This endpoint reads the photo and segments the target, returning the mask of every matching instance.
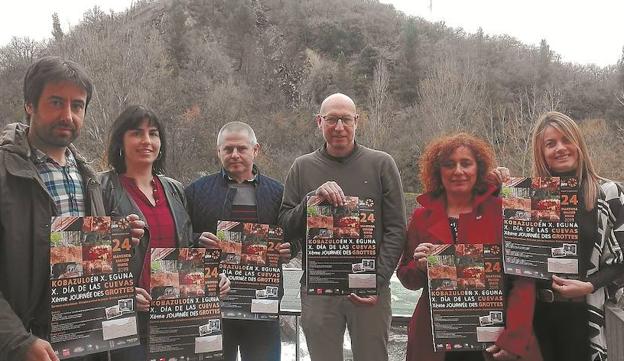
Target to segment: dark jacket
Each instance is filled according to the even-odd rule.
[[[237,189],[228,187],[227,174],[223,168],[220,172],[200,178],[188,186],[185,190],[186,197],[188,201],[188,209],[195,234],[193,239],[197,240],[201,232],[209,232],[216,234],[217,220],[231,220],[232,205]],[[284,188],[281,183],[269,177],[262,175],[254,164],[254,170],[256,174],[256,200],[258,223],[265,224],[278,224],[278,216]],[[290,242],[291,254],[293,258],[299,252],[299,242]],[[283,296],[283,282],[279,284],[279,296]],[[285,234],[284,242],[289,242],[288,234]]]
[[[7,126],[0,137],[0,360],[22,360],[25,351],[37,338],[48,338],[50,321],[49,252],[50,220],[57,212],[55,204],[38,174],[27,138],[28,126],[15,123]],[[86,214],[97,216],[105,215],[100,186],[93,171],[72,145],[68,146],[76,159],[85,187]]]
[[[417,200],[423,206],[414,211],[408,229],[408,242],[397,272],[398,278],[405,287],[412,290],[423,289],[422,293],[408,327],[407,361],[443,361],[445,352],[434,352],[433,347],[427,278],[426,274],[418,268],[412,257],[415,249],[420,243],[445,244],[452,244],[453,240],[446,211],[443,197],[434,197],[429,193],[419,196]],[[511,289],[507,296],[506,326],[504,331],[500,334],[496,342],[499,347],[522,357],[523,360],[538,361],[542,359],[532,329],[532,322],[535,303],[535,285],[532,279],[521,277],[510,277]],[[491,195],[495,192],[494,187],[490,187],[487,193],[475,196],[472,213],[460,215],[457,239],[469,243],[489,243],[502,244],[502,214],[500,198]]]
[[[131,259],[130,269],[134,276],[135,285],[138,285],[138,281],[141,273],[145,255],[149,245],[149,230],[150,226],[146,221],[144,216],[135,202],[128,194],[121,184],[117,173],[113,170],[104,172],[98,174],[98,178],[102,188],[102,195],[106,212],[111,216],[126,216],[130,214],[137,214],[142,220],[146,222],[146,231],[138,246],[134,248],[134,253]],[[177,247],[188,247],[192,242],[192,229],[190,219],[186,210],[186,200],[181,183],[173,179],[158,174],[158,178],[163,186],[164,190],[174,221],[176,229],[176,241]]]
[[[223,169],[220,172],[200,178],[188,186],[185,190],[186,197],[188,201],[188,208],[196,238],[202,232],[216,233],[217,220],[231,220],[232,204],[237,189],[228,187],[227,175]],[[277,224],[279,211],[283,193],[283,184],[269,177],[262,175],[257,171],[256,190],[256,199],[258,223],[267,224]],[[298,250],[298,242],[291,242],[291,251],[294,258]]]

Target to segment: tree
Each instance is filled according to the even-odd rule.
[[[418,85],[419,85],[420,67],[417,56],[418,42],[418,30],[415,18],[410,17],[404,24],[400,37],[400,51],[395,72],[394,83],[395,91],[401,101],[405,104],[412,104],[416,102]]]
[[[52,34],[53,38],[58,42],[62,41],[64,34],[61,28],[59,17],[57,13],[56,12],[52,14],[52,17],[53,29]]]
[[[366,133],[370,145],[376,149],[382,148],[385,144],[392,120],[391,113],[387,108],[389,81],[389,73],[384,60],[380,59],[374,69],[372,80],[368,95],[368,106],[369,112]]]
[[[550,81],[550,74],[551,76],[550,66],[552,58],[552,53],[548,44],[546,40],[542,39],[540,43],[538,62],[537,68],[537,74],[536,83],[540,89],[544,89]]]
[[[188,47],[186,22],[187,18],[184,9],[184,3],[180,2],[172,2],[169,14],[167,32],[167,51],[169,60],[169,64],[173,72],[174,77],[178,75],[181,69],[185,68],[188,61],[190,49]]]

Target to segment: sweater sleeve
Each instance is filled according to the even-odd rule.
[[[499,347],[518,356],[523,357],[527,354],[531,341],[533,317],[536,299],[535,282],[532,278],[524,277],[508,276],[511,284],[511,288],[507,298],[506,325],[504,330],[499,336],[496,343]]]
[[[379,249],[377,279],[378,286],[388,285],[397,265],[398,261],[405,246],[406,227],[405,206],[405,200],[401,180],[398,169],[393,159],[387,154],[387,159],[384,161],[381,174],[382,180],[383,203],[382,204],[382,220],[383,234]]]
[[[306,194],[302,194],[299,186],[300,182],[299,177],[298,162],[296,160],[291,167],[287,176],[284,188],[284,192],[279,213],[278,221],[284,230],[287,238],[301,241],[305,238],[306,230],[306,220],[305,222],[307,201],[306,200]]]

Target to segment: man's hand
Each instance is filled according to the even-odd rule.
[[[291,259],[292,257],[290,243],[288,242],[284,242],[286,243],[281,243],[277,248],[277,249],[279,253],[280,260],[284,263],[288,263]]]
[[[416,261],[418,269],[426,273],[427,268],[427,264],[426,257],[434,250],[435,246],[430,243],[421,243],[414,249],[413,259]]]
[[[25,361],[59,361],[59,358],[55,354],[49,342],[41,339],[37,339],[28,349],[25,354]]]
[[[556,292],[562,296],[568,298],[575,298],[585,296],[593,292],[595,287],[590,282],[586,282],[578,280],[566,279],[553,275],[552,290]]]
[[[489,360],[506,361],[510,361],[519,360],[520,357],[503,349],[496,345],[492,345],[486,349],[486,358]]]
[[[220,298],[225,296],[229,293],[230,289],[230,281],[224,273],[220,273],[222,274],[219,274],[219,290],[220,290],[219,294]]]
[[[129,214],[126,218],[130,223],[132,241],[132,245],[135,246],[139,245],[140,240],[143,236],[145,232],[145,222],[141,220],[139,216],[135,214]]]
[[[137,309],[138,311],[147,312],[149,311],[150,303],[152,300],[151,296],[149,294],[146,290],[142,288],[136,287],[135,289],[137,305]]]
[[[332,181],[328,181],[323,184],[316,189],[315,195],[326,201],[330,202],[334,206],[341,206],[345,204],[345,196],[342,189],[336,182]]]
[[[493,185],[498,186],[510,180],[510,172],[508,168],[504,167],[497,167],[487,174],[485,178],[486,182]]]
[[[351,293],[348,297],[349,300],[353,303],[357,305],[366,306],[372,306],[376,305],[378,300],[378,296],[374,295],[370,296],[366,296],[362,297],[355,294],[356,293]]]
[[[219,249],[219,247],[218,243],[219,239],[218,240],[217,236],[212,233],[208,232],[204,232],[200,235],[199,240],[199,242],[200,246],[201,246],[208,249]]]

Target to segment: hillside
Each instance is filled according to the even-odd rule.
[[[431,138],[463,130],[483,136],[494,145],[500,162],[517,174],[529,172],[528,142],[531,124],[542,111],[556,109],[569,113],[591,132],[590,142],[602,175],[621,179],[624,159],[608,155],[615,149],[622,149],[624,134],[624,97],[624,65],[602,68],[563,63],[545,41],[538,47],[527,46],[508,36],[489,37],[480,32],[473,34],[405,15],[375,0],[165,0],[139,2],[123,13],[109,14],[95,8],[86,13],[82,22],[66,34],[56,31],[52,40],[43,44],[20,38],[0,50],[0,118],[4,124],[23,118],[21,83],[26,66],[42,54],[60,54],[86,65],[97,89],[88,110],[85,128],[77,144],[89,159],[101,158],[110,124],[127,104],[140,103],[152,107],[167,124],[168,174],[186,183],[203,173],[219,169],[215,153],[216,133],[223,123],[238,119],[252,124],[264,149],[259,161],[264,172],[282,180],[295,157],[318,147],[322,142],[312,119],[323,97],[339,90],[355,98],[361,118],[357,141],[390,152],[398,163],[406,190],[418,191],[417,158]]]

